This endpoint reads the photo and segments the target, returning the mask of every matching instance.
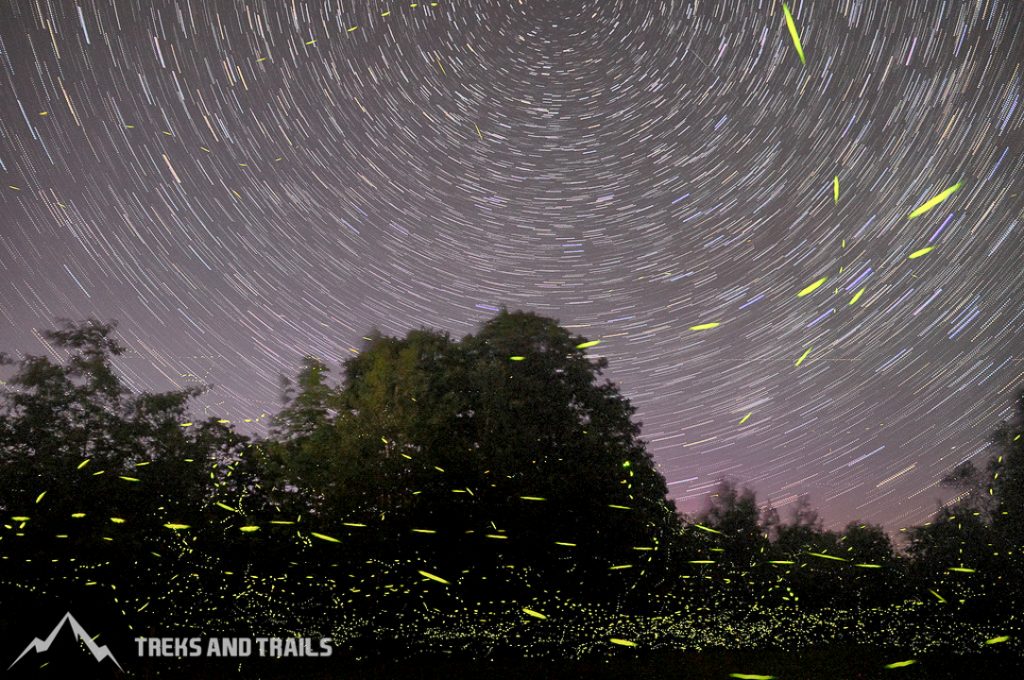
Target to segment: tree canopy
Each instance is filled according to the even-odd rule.
[[[372,335],[358,355],[345,362],[341,384],[327,387],[325,366],[307,358],[277,422],[282,440],[270,446],[285,478],[325,524],[342,517],[360,521],[379,519],[391,532],[434,531],[435,555],[472,555],[474,564],[489,559],[527,563],[546,570],[554,579],[607,573],[610,565],[635,561],[638,547],[652,547],[665,540],[679,523],[663,477],[658,473],[632,419],[635,409],[612,382],[600,379],[607,360],[588,358],[583,337],[573,336],[554,321],[529,313],[502,311],[479,331],[458,341],[441,332],[414,330],[404,338]]]

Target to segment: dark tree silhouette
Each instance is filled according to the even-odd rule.
[[[327,425],[330,419],[332,398],[336,396],[336,391],[326,382],[330,371],[329,367],[318,358],[307,355],[302,359],[302,365],[294,384],[286,376],[281,379],[283,394],[283,409],[272,419],[273,427],[272,434],[276,439],[285,441],[305,438],[310,436]]]
[[[881,526],[854,522],[849,522],[839,537],[838,555],[848,560],[851,567],[843,581],[843,595],[845,603],[861,607],[878,606],[898,600],[900,592],[905,588],[906,564],[897,554],[889,536]]]
[[[1014,402],[1014,415],[1012,420],[1001,424],[991,438],[991,442],[996,451],[988,466],[987,484],[982,492],[995,497],[996,503],[992,511],[994,526],[1008,545],[1024,547],[1024,390],[1020,390]]]
[[[25,596],[27,606],[44,594],[66,604],[90,597],[87,583],[116,582],[142,600],[167,597],[160,584],[181,577],[166,556],[181,552],[185,546],[166,524],[190,527],[191,550],[209,549],[223,559],[247,562],[224,538],[223,517],[214,511],[213,501],[225,499],[235,506],[258,493],[254,464],[244,458],[247,440],[216,419],[193,423],[186,421],[187,403],[199,390],[134,394],[122,383],[111,362],[125,350],[114,337],[115,324],[92,320],[78,324],[65,322],[60,330],[45,333],[56,352],[67,355],[62,362],[31,354],[20,360],[0,395],[0,508],[14,533],[6,536],[2,580],[16,590],[4,593],[5,606],[14,607]],[[179,590],[181,606],[194,596],[199,609],[204,588]]]
[[[971,461],[963,462],[944,478],[943,485],[961,492],[953,502],[939,508],[931,521],[908,530],[908,552],[913,559],[911,569],[919,595],[925,601],[961,599],[976,613],[1012,611],[1024,597],[1024,561],[1021,548],[1024,544],[1024,390],[1015,397],[1013,418],[999,425],[988,440],[994,453],[982,470]],[[960,575],[976,573],[991,574],[994,581],[987,587],[978,588]]]
[[[706,508],[697,516],[698,524],[714,529],[722,534],[720,559],[738,569],[749,569],[764,558],[764,550],[768,543],[767,531],[760,525],[761,511],[757,504],[755,491],[745,487],[740,490],[734,481],[726,479],[721,481],[713,492],[709,495]]]
[[[308,359],[278,421],[283,440],[268,449],[279,463],[281,478],[307,500],[326,532],[340,521],[374,521],[386,528],[379,549],[417,550],[428,560],[443,561],[458,569],[517,564],[543,570],[551,583],[574,584],[599,576],[625,586],[642,573],[651,578],[678,524],[663,477],[657,472],[632,419],[635,410],[612,383],[598,380],[608,361],[589,358],[581,347],[586,338],[571,335],[554,321],[533,314],[502,312],[475,334],[456,342],[444,334],[423,330],[411,332],[403,339],[372,335],[361,352],[345,363],[343,386],[334,390],[323,383],[325,367]],[[612,566],[636,568],[629,577],[609,573]]]

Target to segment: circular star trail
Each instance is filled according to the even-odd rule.
[[[48,354],[41,332],[59,317],[117,318],[130,351],[120,364],[133,387],[154,390],[212,382],[200,408],[244,424],[277,410],[278,374],[291,372],[304,352],[335,362],[351,355],[372,327],[395,335],[423,325],[465,335],[503,306],[546,314],[600,344],[614,378],[639,408],[646,439],[682,508],[691,510],[722,475],[749,483],[779,507],[808,492],[832,525],[859,518],[895,528],[924,520],[949,493],[937,481],[961,460],[985,458],[985,436],[1008,411],[1010,395],[1024,380],[1024,238],[1024,131],[1024,5],[1010,2],[793,2],[791,33],[780,2],[453,0],[434,3],[1,0],[0,13],[0,347]]]

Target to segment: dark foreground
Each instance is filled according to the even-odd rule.
[[[431,656],[399,661],[382,660],[367,662],[322,659],[300,663],[292,661],[224,664],[182,665],[172,669],[166,666],[131,674],[137,677],[185,677],[207,680],[234,678],[289,679],[298,677],[312,679],[381,679],[420,680],[435,679],[540,680],[545,678],[614,679],[726,680],[732,677],[753,679],[772,677],[782,680],[868,680],[873,679],[918,680],[974,678],[1008,679],[1024,677],[1024,660],[1013,654],[990,651],[980,654],[959,656],[947,653],[920,655],[859,647],[802,650],[792,654],[780,651],[714,650],[698,653],[644,651],[576,661],[491,657],[479,660],[460,659],[447,656]],[[891,668],[885,665],[915,659],[913,664]]]

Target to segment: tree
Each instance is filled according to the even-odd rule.
[[[215,500],[238,505],[240,496],[254,492],[254,478],[241,472],[248,440],[214,418],[193,424],[187,420],[187,404],[200,390],[134,394],[123,384],[112,362],[126,350],[114,337],[115,324],[90,320],[80,323],[65,321],[60,329],[45,334],[56,350],[68,356],[61,362],[30,354],[21,360],[0,395],[0,508],[17,531],[14,555],[5,552],[5,570],[26,587],[38,579],[53,587],[70,588],[85,568],[93,581],[115,582],[139,596],[151,591],[165,565],[162,555],[185,544],[166,527],[167,523],[192,527],[189,549],[216,543],[226,555],[231,547],[224,539],[223,517],[217,517],[211,507]],[[39,564],[53,565],[40,571]]]
[[[608,360],[591,360],[581,348],[587,339],[571,335],[554,321],[531,314],[503,312],[486,324],[478,335],[462,340],[471,367],[470,383],[477,440],[487,452],[493,481],[485,494],[495,506],[508,508],[503,519],[522,535],[520,559],[526,559],[531,546],[556,545],[560,542],[575,542],[588,557],[576,556],[565,568],[575,573],[608,573],[609,567],[630,564],[642,572],[649,569],[677,525],[674,506],[666,500],[667,486],[639,437],[640,425],[632,421],[635,409],[612,382],[599,380]],[[544,508],[524,497],[547,497]]]
[[[723,479],[709,496],[706,507],[698,516],[698,523],[723,533],[721,558],[733,566],[748,569],[762,559],[767,542],[766,533],[759,522],[761,511],[757,504],[755,492],[747,487],[739,489],[734,481]]]
[[[777,524],[771,552],[777,563],[788,564],[785,582],[793,600],[804,606],[821,607],[839,602],[842,596],[842,581],[847,569],[846,558],[842,557],[841,536],[825,529],[819,515],[813,508],[807,494],[801,494],[791,508],[789,522]]]
[[[857,606],[878,606],[895,601],[904,585],[905,565],[895,552],[890,537],[881,526],[854,521],[847,524],[839,538],[839,555],[849,561],[850,566],[844,575],[843,586],[846,601]]]
[[[793,558],[800,557],[803,552],[827,549],[831,537],[826,537],[821,520],[817,511],[812,508],[808,494],[799,495],[790,512],[790,522],[777,525],[775,544],[776,549]]]
[[[1002,607],[1009,603],[1018,603],[1024,596],[1024,556],[1021,548],[1024,544],[1024,391],[1019,391],[1014,401],[1014,413],[1010,420],[1001,422],[988,440],[995,453],[982,470],[969,461],[959,464],[943,481],[943,485],[962,491],[955,501],[939,508],[931,521],[908,532],[908,552],[913,557],[912,570],[921,591],[935,591],[938,584],[946,584],[952,577],[951,570],[972,570],[996,574],[999,582],[998,592],[988,592],[988,599],[979,598],[979,593],[956,581],[951,581],[948,588],[979,606],[982,601],[990,608]]]
[[[336,444],[329,435],[337,415],[338,389],[327,382],[331,370],[322,360],[307,354],[303,358],[295,380],[281,376],[282,410],[272,418],[270,436],[259,443],[262,476],[267,484],[264,494],[265,502],[290,515],[300,515],[308,511],[315,511],[322,504],[324,491],[329,485],[332,469],[329,464],[333,460],[332,449]],[[316,493],[310,493],[309,489],[318,489]]]
[[[632,419],[635,409],[611,382],[599,380],[607,360],[587,357],[584,338],[572,335],[555,321],[530,313],[502,311],[477,333],[454,342],[448,335],[427,330],[412,331],[403,339],[376,335],[344,367],[344,385],[337,395],[337,418],[320,428],[318,476],[310,478],[312,496],[322,499],[320,517],[325,521],[376,522],[401,538],[387,541],[391,549],[416,550],[455,569],[497,569],[508,565],[543,570],[550,583],[578,584],[582,578],[598,577],[625,585],[630,578],[609,569],[630,564],[634,574],[653,575],[658,553],[678,523],[663,477],[657,471]]]
[[[1024,547],[1024,390],[1020,390],[1014,401],[1014,415],[1012,420],[1001,423],[990,439],[991,444],[996,450],[996,455],[989,461],[987,482],[982,493],[995,498],[995,505],[992,512],[994,526],[1002,536],[1008,546]]]
[[[994,499],[991,493],[991,485],[986,478],[985,472],[978,469],[972,461],[968,460],[959,464],[939,482],[942,487],[954,489],[960,492],[956,504],[966,510],[977,511],[986,521],[990,520],[995,509]],[[994,461],[988,466],[992,467]]]
[[[331,419],[331,402],[335,395],[335,391],[327,382],[329,368],[319,359],[308,354],[302,360],[302,364],[294,383],[286,377],[281,378],[284,408],[272,419],[272,433],[275,439],[282,440],[300,439],[311,435],[318,430],[328,425]]]

